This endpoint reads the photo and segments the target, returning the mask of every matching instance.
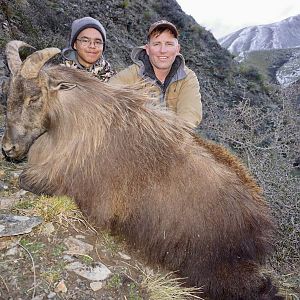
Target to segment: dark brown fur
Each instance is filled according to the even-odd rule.
[[[269,210],[256,184],[238,160],[221,147],[207,142],[194,134],[173,114],[148,103],[147,97],[130,88],[126,89],[113,88],[77,71],[59,67],[44,67],[36,84],[44,86],[41,113],[36,112],[36,118],[41,118],[46,132],[36,139],[28,154],[29,163],[20,178],[22,186],[37,193],[65,194],[74,198],[82,210],[101,227],[112,228],[125,235],[128,241],[143,252],[152,262],[161,264],[187,278],[187,283],[192,286],[201,286],[210,299],[280,299],[269,280],[261,274],[260,268],[271,251],[272,235],[274,229]],[[54,90],[55,82],[67,82],[77,84],[72,90]],[[14,122],[20,119],[13,108],[20,101],[11,97],[7,108],[14,112]],[[12,141],[7,132],[4,141]],[[30,109],[30,105],[23,105],[24,110]],[[12,82],[11,90],[16,87]]]

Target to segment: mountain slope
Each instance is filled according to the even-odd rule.
[[[71,23],[75,18],[90,16],[99,19],[107,30],[108,39],[105,56],[117,71],[130,64],[130,52],[133,47],[145,43],[147,30],[151,23],[160,19],[166,19],[176,24],[180,32],[181,49],[187,64],[197,75],[200,83],[204,115],[203,121],[198,129],[200,133],[228,146],[237,153],[262,186],[275,218],[278,221],[280,236],[274,243],[277,247],[276,256],[272,260],[272,268],[276,274],[284,274],[279,279],[287,282],[286,286],[293,287],[293,293],[300,293],[298,272],[299,268],[299,221],[297,192],[299,185],[292,166],[299,148],[298,128],[294,124],[296,110],[290,107],[286,98],[283,106],[281,99],[277,97],[277,87],[266,85],[255,71],[242,68],[228,51],[220,46],[211,33],[197,24],[193,18],[185,14],[175,0],[158,1],[154,0],[49,0],[45,1],[35,0],[0,0],[0,95],[2,77],[8,76],[8,70],[5,71],[4,49],[6,42],[12,39],[22,40],[40,49],[53,46],[63,48],[67,43]],[[32,269],[9,258],[9,262],[14,264],[14,269],[5,264],[1,264],[11,276],[11,281],[0,269],[0,288],[6,292],[8,288],[12,291],[16,282],[14,270],[22,275],[24,270]],[[122,293],[117,297],[108,298],[104,290],[100,291],[103,295],[94,298],[89,295],[84,296],[85,290],[79,280],[80,290],[74,292],[82,295],[68,298],[63,295],[58,297],[75,300],[96,299],[119,299],[129,294]],[[45,259],[43,262],[36,261],[37,272],[46,265],[53,270],[53,265]],[[0,165],[0,186],[4,175]],[[9,178],[15,182],[16,178],[13,172]],[[15,292],[26,292],[27,288],[21,291],[19,285]],[[110,262],[120,270],[118,262]],[[72,283],[78,282],[72,277],[68,277]],[[141,299],[130,295],[128,299]],[[61,278],[66,278],[65,269]],[[58,246],[60,241],[54,240]],[[118,283],[120,278],[114,277]],[[8,194],[3,187],[3,193]],[[46,289],[53,289],[53,285]],[[284,282],[280,285],[284,288]],[[9,164],[9,169],[13,170]]]
[[[95,1],[62,0],[52,1],[29,0],[25,1],[13,0],[2,0],[0,8],[0,23],[5,24],[5,30],[0,30],[0,48],[5,46],[5,42],[12,39],[18,39],[23,40],[39,49],[51,46],[62,48],[66,46],[72,21],[77,17],[90,16],[99,19],[107,30],[108,40],[105,55],[114,68],[118,71],[131,63],[130,56],[131,48],[146,43],[146,33],[150,24],[160,19],[166,19],[174,23],[179,28],[181,51],[185,58],[186,64],[197,73],[200,84],[204,105],[208,105],[211,99],[217,99],[221,102],[236,103],[242,100],[246,90],[251,103],[262,103],[271,101],[260,82],[250,82],[249,78],[238,72],[237,65],[228,51],[220,46],[212,34],[197,24],[193,18],[185,14],[175,0],[171,0],[160,2],[154,0],[136,1],[127,0]],[[255,92],[252,91],[253,85],[256,85]]]
[[[265,49],[278,49],[287,48],[300,47],[300,14],[295,16],[290,17],[281,21],[270,24],[264,25],[252,26],[241,29],[224,37],[223,37],[218,40],[221,46],[229,50],[232,54],[237,55],[242,52],[247,51],[251,51]]]
[[[237,60],[241,61],[247,65],[253,66],[259,70],[270,82],[274,83],[279,84],[284,87],[296,82],[300,79],[300,47],[299,48],[273,49],[249,51],[241,53],[237,58]]]

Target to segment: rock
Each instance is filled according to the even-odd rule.
[[[18,202],[18,199],[10,197],[0,197],[0,209],[9,209],[13,206]]]
[[[127,260],[131,260],[131,257],[121,252],[118,252],[119,255],[122,259]]]
[[[9,237],[4,237],[0,239],[0,250],[9,249],[7,248],[14,247],[17,243]]]
[[[89,280],[94,281],[102,281],[106,279],[111,275],[111,271],[103,264],[99,262],[95,263],[93,266],[89,266],[85,265],[80,262],[74,262],[67,265],[66,268],[68,271],[72,271],[81,276]]]
[[[7,256],[15,256],[19,251],[17,247],[13,247],[9,249],[6,253]]]
[[[38,295],[31,299],[34,300],[43,300],[46,295],[44,294],[46,293],[41,293],[43,294]]]
[[[68,254],[79,254],[83,255],[87,254],[92,251],[94,247],[91,245],[87,243],[73,237],[69,237],[64,240],[65,245],[69,248],[68,249],[67,251],[64,251]]]
[[[53,299],[56,295],[56,293],[54,292],[50,292],[47,296],[48,299]]]
[[[67,291],[67,288],[64,282],[64,280],[61,280],[56,286],[54,290],[56,293],[61,293],[59,292],[64,293],[68,292]]]
[[[74,260],[74,258],[72,256],[68,255],[64,255],[63,258],[64,261],[69,262],[73,262]]]
[[[78,239],[83,239],[84,241],[85,237],[84,235],[76,235],[75,238]]]
[[[7,190],[8,188],[8,186],[4,181],[0,180],[0,190]]]
[[[103,282],[97,281],[96,282],[92,282],[91,281],[90,286],[93,291],[97,291],[101,289],[102,289],[103,285]]]
[[[44,224],[43,223],[42,234],[43,234],[47,236],[50,236],[55,230],[55,228],[52,222],[48,222]]]
[[[13,207],[22,197],[23,196],[28,192],[22,189],[17,192],[9,196],[5,197],[0,197],[0,209],[5,209],[7,210]],[[1,186],[0,189],[1,191]]]
[[[3,214],[1,215],[0,216],[0,237],[17,235],[31,232],[32,228],[33,228],[42,223],[42,218],[38,217],[34,217],[20,216],[7,214]]]

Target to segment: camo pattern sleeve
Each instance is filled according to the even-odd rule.
[[[84,70],[91,73],[96,77],[103,82],[107,82],[115,73],[112,69],[110,63],[104,59],[102,58],[89,68],[86,68],[75,61],[71,60],[66,60],[62,61],[61,65],[71,68]]]
[[[107,82],[115,73],[112,69],[110,63],[107,61],[103,59],[96,64],[95,64],[92,70],[91,71],[94,75],[102,81],[105,82]]]

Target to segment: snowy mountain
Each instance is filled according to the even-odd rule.
[[[238,55],[242,52],[246,51],[250,51],[266,49],[279,49],[300,47],[300,14],[295,16],[290,17],[281,21],[270,24],[264,25],[252,26],[241,29],[226,36],[221,38],[218,40],[221,46],[228,49],[233,55]]]
[[[219,39],[218,41],[223,48],[227,48],[231,53],[237,56],[236,60],[240,62],[243,61],[260,69],[265,68],[265,72],[272,75],[274,81],[285,87],[300,80],[300,14],[288,18],[281,21],[270,24],[246,27]]]

